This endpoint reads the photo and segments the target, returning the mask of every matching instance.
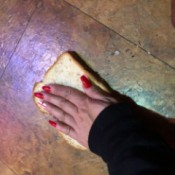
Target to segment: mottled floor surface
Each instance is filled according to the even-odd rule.
[[[86,0],[82,1],[76,0],[0,0],[0,78],[1,82],[0,93],[0,175],[101,175],[107,175],[106,166],[98,157],[87,151],[84,152],[73,149],[63,141],[55,130],[49,126],[47,122],[48,118],[39,113],[33,103],[32,98],[32,89],[34,82],[41,80],[45,72],[52,64],[61,53],[67,50],[74,50],[116,90],[133,98],[137,103],[155,111],[167,117],[175,117],[175,29],[172,27],[170,15],[170,0],[156,0],[152,1],[138,0]]]

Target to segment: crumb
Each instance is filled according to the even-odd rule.
[[[114,53],[114,55],[118,56],[120,53],[120,52],[116,50]]]

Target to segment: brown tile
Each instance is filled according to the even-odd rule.
[[[0,51],[0,78],[2,74],[12,55],[28,23],[33,12],[36,7],[35,0],[28,1],[14,0],[12,1],[6,0],[0,2]]]
[[[175,30],[171,23],[171,0],[156,0],[152,1],[136,0],[129,0],[131,1],[126,0],[120,1],[122,0],[107,0],[109,1],[103,0],[92,0],[94,1],[88,0],[84,1],[74,0],[65,0],[68,2],[77,7],[86,13],[99,21],[104,24],[135,44],[149,52],[163,61],[174,67],[175,67]]]
[[[174,106],[175,100],[174,96],[175,92],[175,71],[146,53],[108,29],[69,5],[63,1],[49,0],[45,0],[43,6],[40,6],[35,13],[6,70],[1,82],[0,91],[0,154],[2,159],[12,170],[20,175],[27,175],[34,174],[41,175],[45,174],[52,175],[60,174],[67,175],[85,175],[83,174],[100,175],[107,174],[106,167],[101,160],[94,155],[88,152],[82,152],[72,148],[63,141],[56,131],[47,124],[48,118],[37,112],[32,99],[32,89],[34,82],[42,79],[44,73],[48,68],[55,61],[57,56],[66,50],[76,50],[88,64],[102,76],[106,79],[113,88],[132,97],[140,104],[168,116],[173,116],[175,112]],[[120,51],[118,56],[116,51]]]
[[[18,175],[14,172],[9,168],[2,162],[0,160],[0,174],[5,175]]]
[[[55,61],[57,56],[66,50],[75,50],[91,65],[93,69],[100,73],[114,88],[133,97],[137,102],[153,109],[163,114],[163,115],[172,116],[174,111],[173,106],[175,98],[174,97],[174,89],[175,84],[174,75],[175,71],[152,57],[137,47],[131,44],[116,34],[80,12],[61,1],[58,3],[55,1],[46,1],[44,7],[37,10],[20,43],[2,79],[4,83],[7,87],[11,87],[16,90],[31,92],[34,82],[42,79],[44,73],[48,68]],[[120,55],[116,57],[115,53],[116,49],[120,51]]]

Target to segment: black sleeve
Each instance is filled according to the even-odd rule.
[[[168,146],[159,135],[153,132],[147,128],[142,120],[139,120],[134,111],[128,104],[114,104],[109,106],[101,112],[93,124],[90,131],[89,136],[89,147],[92,152],[100,156],[107,164],[110,175],[175,175],[175,151]]]

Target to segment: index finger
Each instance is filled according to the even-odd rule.
[[[83,102],[82,101],[85,99],[86,95],[82,92],[74,88],[67,86],[56,84],[50,84],[46,86],[43,86],[43,90],[48,91],[48,90],[45,89],[49,89],[49,94],[50,93],[54,95],[56,95],[64,98],[68,100],[76,105],[80,105],[78,104]]]

